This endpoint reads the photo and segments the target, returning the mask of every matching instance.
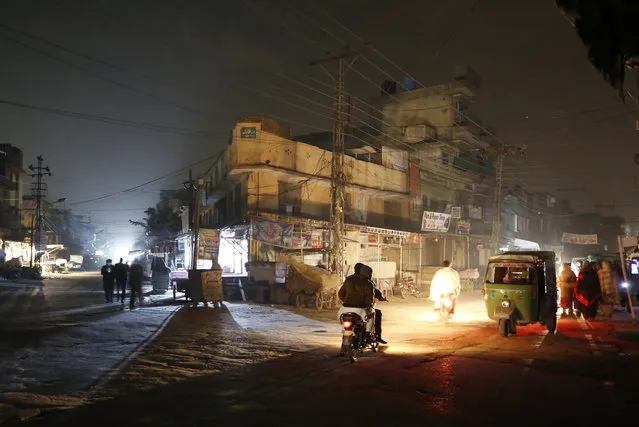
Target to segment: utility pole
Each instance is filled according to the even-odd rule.
[[[204,180],[200,178],[193,180],[191,170],[189,170],[189,180],[183,185],[192,192],[192,198],[191,221],[193,233],[192,240],[192,246],[193,250],[192,257],[192,263],[191,270],[197,270],[197,265],[199,246],[200,216],[201,198],[202,198],[201,193],[204,184]]]
[[[43,176],[52,176],[48,166],[43,166],[43,156],[37,156],[37,166],[29,165],[29,169],[33,172],[31,176],[34,180],[32,187],[32,194],[35,199],[36,204],[34,214],[32,218],[31,241],[31,252],[30,267],[33,267],[35,259],[35,250],[37,250],[42,238],[42,224],[43,220],[42,207],[42,201],[47,194],[48,189],[47,184],[43,182]],[[36,241],[39,243],[36,245]]]
[[[522,148],[511,145],[507,145],[502,143],[499,149],[496,165],[496,185],[494,201],[494,206],[492,230],[491,242],[493,255],[499,253],[499,247],[501,239],[501,232],[502,228],[501,221],[503,194],[503,173],[504,161],[506,156],[511,156],[523,155],[524,153]]]
[[[494,255],[498,253],[501,239],[501,215],[503,191],[503,177],[504,151],[502,146],[497,158],[496,173],[496,184],[493,208],[493,219],[491,241],[492,253]]]
[[[333,149],[331,171],[331,194],[330,227],[329,268],[335,273],[343,277],[344,261],[344,236],[345,232],[344,217],[345,186],[344,159],[344,147],[346,116],[345,111],[345,101],[344,84],[345,74],[360,54],[354,51],[349,51],[343,54],[312,61],[309,65],[319,65],[334,81],[335,85],[334,104]],[[337,62],[337,72],[332,72],[322,65],[329,62]]]

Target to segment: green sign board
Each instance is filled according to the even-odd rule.
[[[241,130],[241,138],[245,138],[254,139],[256,138],[257,131],[256,133],[256,127],[242,127]]]

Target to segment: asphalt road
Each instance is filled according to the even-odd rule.
[[[334,312],[296,311],[290,308],[245,304],[228,304],[222,309],[181,310],[162,334],[106,387],[103,396],[109,399],[92,402],[60,415],[49,415],[33,419],[33,424],[83,426],[97,420],[109,425],[323,426],[336,424],[459,426],[543,425],[550,426],[607,424],[635,418],[638,350],[636,329],[620,329],[619,323],[560,320],[557,334],[550,335],[539,324],[519,328],[516,337],[500,338],[494,325],[482,316],[481,298],[463,295],[456,321],[444,326],[435,320],[426,301],[393,301],[384,308],[386,338],[390,343],[377,354],[369,353],[354,365],[336,356],[340,334]]]
[[[34,281],[20,283],[0,282],[0,402],[7,401],[6,396],[12,393],[19,402],[37,406],[44,396],[57,396],[62,402],[68,397],[80,397],[101,383],[104,378],[151,340],[166,324],[170,318],[181,306],[172,302],[172,295],[149,295],[141,309],[128,310],[128,304],[105,303],[100,276],[96,273],[76,273],[43,280],[42,284]],[[3,410],[0,406],[0,421]]]

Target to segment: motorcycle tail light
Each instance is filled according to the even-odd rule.
[[[342,326],[346,329],[347,329],[351,328],[353,324],[352,321],[346,320],[345,319],[342,323]]]

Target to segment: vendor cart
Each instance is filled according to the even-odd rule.
[[[338,291],[341,283],[340,277],[326,270],[316,267],[307,265],[300,262],[292,257],[288,259],[288,271],[286,279],[286,288],[291,294],[292,301],[298,308],[309,307],[314,308],[318,310],[335,308],[339,307]]]

